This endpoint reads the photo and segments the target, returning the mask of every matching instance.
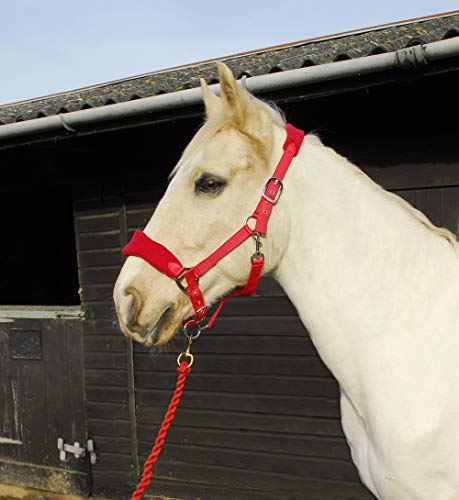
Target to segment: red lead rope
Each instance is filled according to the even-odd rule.
[[[146,462],[145,462],[141,481],[139,483],[135,491],[131,496],[131,500],[140,500],[146,488],[149,484],[152,477],[152,469],[160,454],[169,428],[173,420],[184,389],[187,374],[191,372],[191,364],[183,360],[177,368],[178,375],[179,374],[174,394],[172,398],[151,452]]]

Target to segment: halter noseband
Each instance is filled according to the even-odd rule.
[[[286,123],[287,136],[283,146],[283,154],[272,176],[266,183],[260,200],[255,210],[242,227],[206,258],[196,265],[190,268],[184,267],[174,254],[161,244],[149,238],[144,232],[137,230],[128,244],[123,248],[122,253],[127,256],[136,256],[142,258],[160,272],[175,280],[180,289],[188,295],[195,313],[194,317],[184,321],[185,328],[197,324],[200,330],[211,327],[224,304],[230,298],[236,296],[250,296],[257,287],[264,263],[264,257],[260,250],[261,243],[260,237],[266,235],[268,221],[273,207],[277,202],[282,194],[283,186],[282,182],[291,162],[300,149],[304,136],[304,132]],[[246,285],[237,287],[234,292],[224,298],[204,328],[199,323],[207,316],[208,310],[202,293],[199,287],[199,278],[250,237],[254,237],[256,244],[256,250],[251,259],[251,270]],[[251,230],[248,223],[253,218],[256,226]]]

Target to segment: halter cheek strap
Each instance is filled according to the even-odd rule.
[[[171,251],[161,244],[151,239],[141,231],[137,230],[128,244],[123,248],[122,253],[127,256],[136,256],[142,258],[160,272],[175,280],[180,289],[188,295],[196,315],[183,323],[187,326],[198,324],[207,316],[208,310],[202,293],[199,287],[199,278],[250,237],[254,237],[256,244],[256,250],[251,259],[251,268],[246,285],[238,287],[229,295],[222,300],[205,327],[200,326],[200,330],[211,327],[226,301],[235,296],[249,296],[256,290],[264,263],[264,255],[260,252],[261,242],[260,237],[266,235],[268,222],[273,208],[281,196],[283,189],[283,180],[292,160],[297,154],[301,146],[304,136],[304,132],[287,123],[286,128],[287,136],[283,146],[283,154],[272,176],[266,183],[260,200],[255,210],[244,225],[212,253],[198,264],[190,268],[186,268]],[[255,226],[252,230],[248,224],[249,219],[255,219]],[[186,286],[182,285],[185,280]]]

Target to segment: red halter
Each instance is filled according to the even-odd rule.
[[[181,290],[188,295],[195,313],[195,317],[184,321],[185,326],[198,325],[199,330],[211,327],[224,304],[230,298],[236,296],[249,296],[255,291],[261,274],[264,262],[264,257],[260,250],[260,237],[266,234],[268,221],[273,207],[277,202],[282,194],[284,177],[292,160],[297,154],[301,146],[304,136],[304,132],[287,123],[286,128],[287,136],[283,146],[284,152],[272,176],[266,183],[260,200],[254,212],[247,220],[244,226],[201,262],[190,268],[185,267],[168,249],[159,243],[150,239],[146,234],[139,230],[135,232],[130,242],[123,248],[122,253],[127,256],[136,256],[142,258],[160,272],[174,279]],[[223,299],[205,327],[201,327],[200,322],[208,315],[208,309],[198,283],[200,277],[250,237],[254,237],[256,244],[256,250],[251,259],[251,270],[246,285],[237,287],[234,292]],[[249,219],[255,219],[255,226],[252,230],[248,224]],[[182,283],[183,279],[186,283],[186,288]]]

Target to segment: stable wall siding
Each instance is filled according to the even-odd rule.
[[[75,199],[74,210],[80,285],[81,304],[86,318],[83,322],[83,342],[87,407],[88,435],[94,439],[99,461],[92,468],[94,491],[102,490],[110,484],[110,478],[115,477],[114,486],[130,484],[135,480],[132,464],[132,442],[129,406],[127,340],[121,335],[117,325],[112,298],[113,285],[122,263],[122,256],[120,252],[120,214],[121,200],[116,192],[110,192],[106,187],[103,192],[100,185],[86,186],[75,187]]]
[[[338,386],[319,358],[293,307],[280,287],[270,278],[263,278],[255,298],[235,298],[227,304],[211,332],[205,333],[193,346],[196,362],[162,455],[155,469],[155,479],[148,494],[177,498],[234,499],[373,499],[360,483],[340,426]],[[175,359],[185,340],[179,336],[164,353],[156,354],[124,338],[118,329],[111,297],[113,285],[123,260],[120,249],[136,229],[142,229],[150,217],[160,194],[153,189],[138,188],[134,185],[125,191],[120,187],[95,186],[76,190],[75,214],[82,303],[86,318],[83,323],[88,425],[89,435],[95,439],[99,460],[93,468],[93,491],[124,499],[135,484],[138,472],[151,447],[175,385]],[[403,187],[398,193],[429,216],[433,222],[457,232],[459,217],[459,181],[449,165],[429,166],[429,176],[417,177],[397,167],[387,168],[387,178],[381,169],[368,169],[382,184],[392,188]]]

